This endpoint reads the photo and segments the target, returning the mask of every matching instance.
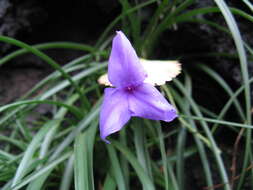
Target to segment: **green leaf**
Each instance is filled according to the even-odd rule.
[[[139,178],[145,190],[153,190],[155,189],[154,185],[152,181],[148,175],[140,164],[136,158],[129,149],[118,142],[116,141],[110,140],[112,141],[112,145],[116,147],[126,158],[135,170],[137,175]]]
[[[75,162],[74,163],[75,189],[77,190],[81,190],[85,189],[94,190],[94,186],[93,167],[93,149],[95,137],[97,126],[97,122],[94,122],[92,126],[86,131],[82,134],[78,135],[75,140],[74,151],[74,158]]]
[[[106,147],[108,151],[109,156],[111,164],[111,170],[114,178],[116,182],[117,186],[119,190],[126,190],[126,185],[123,175],[119,160],[114,147],[109,144],[107,145],[106,146]]]
[[[18,184],[23,177],[27,174],[27,169],[29,165],[30,164],[34,154],[35,154],[35,152],[38,148],[39,147],[42,140],[48,131],[57,121],[53,120],[48,122],[39,130],[39,131],[35,136],[27,148],[21,161],[15,175],[13,179],[12,186],[13,187]]]

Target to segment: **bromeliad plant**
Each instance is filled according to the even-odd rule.
[[[131,117],[141,117],[154,120],[161,120],[169,122],[176,118],[177,116],[175,108],[171,105],[166,100],[155,87],[148,83],[144,82],[148,76],[147,73],[141,64],[139,59],[136,54],[136,53],[131,44],[122,31],[118,31],[115,37],[114,36],[111,54],[109,59],[108,72],[108,76],[110,83],[116,88],[105,88],[105,94],[104,101],[101,108],[100,119],[100,135],[103,140],[109,143],[106,139],[107,136],[120,130],[128,122]]]

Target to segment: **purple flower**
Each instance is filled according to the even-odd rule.
[[[143,82],[147,76],[146,72],[140,63],[137,55],[131,44],[122,31],[118,31],[115,37],[114,36],[111,54],[109,59],[108,72],[108,76],[110,83],[116,88],[106,88],[105,91],[104,100],[101,108],[100,117],[100,136],[105,142],[110,143],[106,139],[107,136],[120,130],[128,122],[131,117],[141,117],[154,120],[172,121],[177,116],[175,108],[167,102],[167,101],[154,86]]]

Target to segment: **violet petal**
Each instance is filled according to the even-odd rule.
[[[149,84],[145,83],[142,84],[137,87],[136,87],[134,91],[128,96],[129,104],[129,109],[131,112],[131,116],[136,116],[154,120],[161,120],[169,122],[170,121],[177,117],[176,111],[174,107],[168,103],[168,102],[156,88]]]
[[[142,83],[146,77],[147,75],[143,67],[140,63],[138,56],[137,56],[135,51],[131,44],[125,35],[120,31],[118,31],[116,36],[114,37],[113,41],[112,48],[109,60],[108,71],[108,76],[109,80],[114,86],[119,87],[135,86]]]
[[[106,140],[107,136],[111,134],[120,130],[127,123],[130,118],[130,113],[128,109],[128,105],[127,94],[125,94],[123,90],[121,90],[113,88],[106,88],[105,90],[103,103],[101,107],[100,116],[100,135],[103,140],[108,143],[110,142]]]

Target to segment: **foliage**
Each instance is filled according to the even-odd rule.
[[[224,0],[215,0],[217,7],[211,7],[188,9],[197,2],[193,0],[149,0],[134,5],[126,0],[119,0],[123,11],[110,24],[104,31],[94,46],[65,42],[59,42],[40,44],[32,46],[20,41],[4,36],[0,36],[0,41],[17,46],[21,48],[0,59],[0,66],[4,64],[10,64],[10,60],[29,52],[39,57],[55,71],[39,83],[24,96],[12,103],[0,106],[0,139],[1,143],[0,158],[0,182],[2,190],[35,189],[56,189],[65,190],[72,189],[81,190],[86,189],[123,190],[138,189],[142,188],[146,190],[163,189],[169,190],[189,189],[188,184],[194,183],[186,162],[194,160],[200,167],[199,185],[212,189],[242,189],[247,182],[247,176],[253,177],[252,156],[252,137],[250,84],[253,80],[248,74],[247,63],[253,51],[243,40],[233,15],[237,15],[252,22],[253,18],[250,14],[238,9],[229,7]],[[103,93],[102,87],[98,85],[96,81],[99,76],[105,72],[111,43],[112,35],[118,27],[132,37],[135,47],[141,57],[151,57],[154,50],[165,31],[171,30],[174,26],[189,22],[204,23],[231,36],[235,43],[237,54],[233,55],[235,59],[239,59],[243,82],[240,88],[234,90],[217,72],[205,65],[195,66],[221,87],[228,98],[220,111],[214,112],[200,105],[193,95],[194,77],[198,77],[185,70],[181,77],[166,85],[162,86],[161,90],[164,94],[177,108],[180,116],[177,122],[173,122],[170,127],[162,126],[160,122],[138,119],[133,119],[124,130],[110,139],[111,144],[106,144],[101,141],[97,133],[99,109]],[[246,148],[241,151],[243,162],[242,167],[231,171],[230,166],[236,166],[237,143],[234,139],[235,148],[231,148],[235,155],[229,158],[218,140],[221,128],[236,134],[238,140]],[[51,48],[75,49],[84,51],[84,56],[77,58],[62,66],[42,51]],[[223,15],[228,28],[219,24],[198,16],[211,13]],[[137,15],[150,6],[156,7],[154,12],[148,23],[144,23]],[[42,104],[51,104],[53,115],[47,116],[36,113],[36,108]],[[228,121],[224,119],[230,110],[234,110],[238,122]],[[252,10],[252,4],[248,1],[244,0],[245,4]],[[28,121],[31,116],[36,117],[34,121]],[[169,141],[174,141],[175,146],[171,147]],[[245,47],[249,53],[248,58],[245,52]],[[243,94],[243,100],[239,98],[239,94]],[[248,182],[253,188],[253,180]],[[209,97],[202,97],[208,101]]]

